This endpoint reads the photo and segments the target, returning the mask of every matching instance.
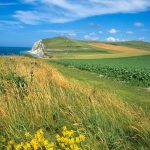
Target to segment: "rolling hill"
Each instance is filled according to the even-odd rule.
[[[54,37],[56,38],[51,38],[43,39],[42,41],[44,44],[46,49],[70,49],[68,50],[77,49],[85,49],[90,47],[85,43],[78,40],[70,39],[66,37]]]
[[[128,42],[120,43],[122,42],[107,43],[102,42],[84,41],[72,39],[65,37],[61,37],[47,38],[42,40],[42,44],[43,43],[45,48],[43,50],[46,57],[51,58],[59,58],[57,59],[64,58],[74,58],[78,59],[78,58],[82,59],[83,58],[87,59],[102,58],[109,58],[124,57],[137,56],[141,55],[145,55],[149,54],[149,51],[144,49],[147,49],[142,45],[138,44],[138,42],[130,42],[130,45],[132,45],[132,47],[127,44]],[[148,44],[144,46],[148,48]],[[144,48],[142,48],[140,50],[140,46]]]

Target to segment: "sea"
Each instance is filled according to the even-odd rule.
[[[1,56],[8,55],[21,55],[25,53],[30,50],[31,50],[31,47],[4,47],[0,46],[0,54]]]

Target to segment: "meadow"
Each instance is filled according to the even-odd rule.
[[[103,59],[81,59],[75,60],[77,59],[71,59],[55,60],[54,62],[65,65],[66,66],[72,66],[82,70],[84,70],[97,73],[102,77],[108,77],[122,81],[131,82],[137,85],[148,87],[150,86],[150,55],[145,55],[147,56],[139,56],[123,58],[119,58]]]
[[[150,123],[148,115],[137,105],[133,105],[123,100],[114,92],[105,88],[99,88],[89,83],[91,82],[83,82],[75,78],[71,78],[61,72],[57,66],[48,63],[43,60],[20,56],[20,57],[11,56],[13,57],[1,57],[0,61],[0,132],[1,140],[0,145],[1,149],[21,149],[26,148],[35,149],[33,148],[42,149],[70,149],[74,150],[79,149],[109,149],[140,149],[148,150],[150,141],[150,130],[149,125]],[[71,71],[66,68],[71,74]],[[92,79],[89,73],[89,77]]]
[[[102,43],[86,42],[73,40],[63,37],[57,37],[52,39],[44,39],[45,49],[44,53],[52,59],[45,57],[45,59],[34,58],[28,55],[20,56],[1,56],[0,59],[0,149],[5,150],[73,150],[120,150],[125,149],[150,150],[150,120],[149,116],[150,110],[150,94],[149,90],[150,82],[150,54],[148,50],[143,50],[108,44]]]

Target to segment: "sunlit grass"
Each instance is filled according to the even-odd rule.
[[[24,57],[1,57],[0,60],[0,135],[6,138],[7,142],[13,139],[15,143],[25,140],[24,134],[27,130],[33,136],[37,130],[43,128],[49,141],[54,141],[56,134],[60,135],[62,126],[66,125],[70,129],[71,129],[86,136],[86,148],[91,149],[148,149],[149,143],[150,130],[149,126],[150,122],[142,110],[138,110],[138,108],[131,106],[120,99],[113,93],[111,93],[106,90],[101,90],[73,82],[70,82],[59,73],[55,68],[41,60]]]

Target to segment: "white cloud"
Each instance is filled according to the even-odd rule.
[[[141,22],[136,22],[135,21],[134,26],[139,27],[141,27],[145,25]]]
[[[38,16],[38,12],[34,11],[25,11],[27,12],[23,11],[16,11],[16,15],[15,13],[14,17],[17,18],[22,22],[26,24],[30,24],[34,25],[38,24],[43,21],[44,17],[43,19],[44,15],[43,17],[41,15],[40,17],[40,13]]]
[[[109,42],[115,42],[120,41],[118,38],[112,37],[108,37],[106,40]]]
[[[14,16],[18,19],[27,24],[38,24],[43,22],[58,23],[62,23],[76,20],[84,18],[93,16],[106,14],[121,13],[130,13],[143,11],[147,10],[150,6],[150,1],[148,0],[104,0],[82,0],[78,1],[70,0],[22,0],[22,2],[30,4],[33,8],[30,10],[17,10]]]
[[[108,32],[112,34],[115,34],[119,31],[113,28],[108,31]]]
[[[99,40],[99,38],[96,33],[92,32],[93,33],[90,33],[86,35],[84,35],[84,39],[86,40],[90,40],[94,41]]]
[[[73,37],[77,36],[77,33],[73,32],[72,33],[68,33],[68,36]]]
[[[127,31],[126,34],[133,34],[133,32],[131,31]]]

